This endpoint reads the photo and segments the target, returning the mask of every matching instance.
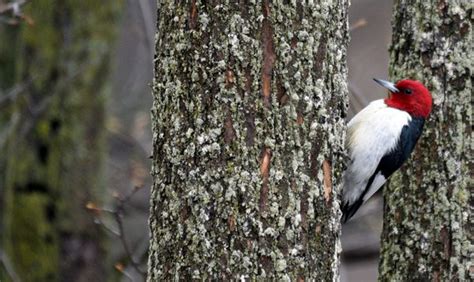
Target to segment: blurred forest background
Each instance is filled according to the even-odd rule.
[[[148,202],[151,179],[149,174],[151,147],[150,110],[152,102],[151,91],[156,14],[156,0],[103,1],[100,5],[93,1],[18,1],[13,7],[9,1],[0,0],[0,237],[1,279],[33,281],[102,281],[107,278],[114,281],[143,280],[148,242]],[[350,9],[351,37],[348,57],[349,61],[350,117],[372,100],[384,97],[385,92],[371,81],[373,77],[387,78],[388,46],[391,36],[390,24],[392,1],[353,0]],[[343,227],[343,281],[376,281],[382,206],[380,194],[364,206],[357,216]],[[43,273],[27,274],[36,272],[39,267]],[[39,266],[34,260],[44,261]]]

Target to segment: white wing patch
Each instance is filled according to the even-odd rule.
[[[354,117],[348,124],[346,146],[348,150],[350,161],[344,174],[343,195],[343,202],[350,205],[357,201],[367,186],[369,179],[374,173],[382,157],[394,149],[399,139],[403,127],[411,121],[411,116],[406,112],[393,108],[387,106],[383,100],[376,100],[371,103]],[[365,201],[379,189],[386,181],[384,175],[378,174],[363,199]]]

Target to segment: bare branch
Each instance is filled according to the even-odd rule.
[[[121,235],[119,231],[115,230],[99,218],[97,216],[94,220],[94,223],[101,226],[103,228],[107,231],[111,233],[112,234],[117,237],[121,237]]]
[[[115,198],[119,201],[117,206],[116,213],[114,213],[114,217],[119,229],[119,233],[121,234],[120,239],[121,241],[127,256],[130,260],[133,267],[137,272],[143,275],[146,273],[140,269],[140,265],[135,260],[132,252],[125,237],[125,235],[122,217],[123,217],[124,208],[125,206],[140,188],[141,187],[134,187],[130,193],[123,198],[119,195]]]
[[[123,196],[118,193],[114,193],[113,197],[116,199],[117,203],[115,209],[97,207],[94,203],[90,202],[86,204],[86,209],[95,214],[94,221],[97,224],[101,226],[106,230],[114,235],[119,238],[128,259],[133,269],[138,273],[143,276],[147,273],[140,268],[140,264],[135,260],[134,255],[129,245],[125,235],[125,230],[123,221],[123,217],[125,206],[131,199],[141,188],[137,186],[132,189],[128,195]],[[107,225],[104,221],[100,219],[101,212],[105,212],[111,214],[117,226],[118,230],[115,229]],[[115,268],[126,276],[133,281],[132,276],[123,269],[125,269],[122,264],[116,264]]]
[[[133,282],[134,280],[132,275],[125,270],[125,266],[123,264],[119,263],[118,263],[114,265],[115,269],[121,273],[125,276],[131,281]]]

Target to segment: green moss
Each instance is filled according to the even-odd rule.
[[[7,246],[8,254],[23,281],[53,281],[74,279],[99,281],[104,280],[104,257],[101,234],[83,207],[88,200],[100,202],[104,187],[102,176],[102,164],[104,144],[104,97],[109,74],[109,58],[119,12],[121,8],[121,1],[99,4],[95,1],[62,1],[55,3],[45,0],[40,0],[25,4],[25,12],[35,20],[34,26],[22,25],[17,34],[19,45],[15,59],[17,84],[31,80],[33,85],[21,95],[26,99],[18,99],[12,109],[20,118],[8,139],[5,157],[6,166],[5,177],[0,179],[5,198],[2,246]],[[71,241],[85,245],[95,246],[91,261],[75,261],[66,265],[60,251],[69,246]]]
[[[17,27],[12,27],[4,25],[0,25],[0,65],[2,66],[0,69],[0,89],[2,92],[14,86],[16,77],[15,78],[16,71],[15,60],[14,60],[18,46]]]
[[[46,195],[38,193],[22,193],[15,196],[14,205],[11,211],[14,222],[12,222],[11,233],[17,236],[9,241],[11,244],[7,246],[7,252],[11,255],[11,259],[15,264],[15,268],[24,281],[51,281],[56,279],[59,262],[59,252],[58,235],[51,226],[51,222],[48,218],[48,206],[51,205],[50,200]]]

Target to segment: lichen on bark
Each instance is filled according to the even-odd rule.
[[[434,100],[434,105],[432,113],[425,125],[423,134],[411,159],[399,173],[395,174],[384,191],[385,204],[380,271],[380,281],[414,280],[419,281],[466,281],[474,278],[472,259],[473,242],[472,225],[472,145],[471,141],[473,77],[474,63],[472,59],[473,45],[473,11],[474,3],[470,1],[443,1],[400,0],[394,2],[393,35],[391,49],[390,75],[394,80],[409,77],[422,81],[432,93]]]
[[[339,259],[339,207],[340,179],[343,164],[347,89],[346,49],[348,40],[347,17],[348,1],[251,1],[229,2],[192,0],[179,2],[162,0],[158,2],[158,32],[156,42],[155,77],[153,87],[153,179],[150,220],[151,236],[148,281],[174,279],[255,279],[259,278],[337,280]]]

